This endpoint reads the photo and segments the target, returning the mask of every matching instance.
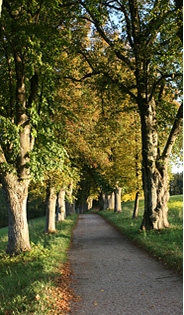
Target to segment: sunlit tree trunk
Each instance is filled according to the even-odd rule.
[[[51,233],[55,232],[55,228],[56,210],[56,191],[54,187],[47,186],[46,199],[46,220],[45,233]]]
[[[122,188],[120,187],[116,187],[115,191],[114,189],[115,203],[114,212],[122,212],[121,203],[121,194]]]
[[[167,216],[168,209],[167,204],[169,199],[168,184],[168,176],[167,167],[169,158],[174,142],[179,131],[180,126],[182,119],[183,113],[183,109],[180,105],[177,116],[169,137],[166,145],[162,155],[160,155],[158,143],[157,121],[156,116],[156,105],[153,98],[147,105],[143,107],[141,112],[142,128],[142,145],[143,167],[142,173],[143,173],[144,206],[144,215],[143,220],[141,225],[141,229],[160,229],[165,227],[169,227]]]
[[[92,208],[93,204],[93,199],[90,195],[87,199],[87,209],[89,212]]]
[[[64,220],[66,216],[65,199],[65,188],[61,188],[58,194],[57,198],[57,202],[56,219],[58,221],[62,221]]]
[[[27,218],[27,205],[28,189],[29,181],[27,180],[21,182],[15,175],[11,174],[7,174],[2,180],[3,184],[3,188],[7,202],[8,207],[9,219],[8,241],[7,252],[11,254],[13,253],[17,254],[23,251],[30,250],[29,234]]]
[[[134,205],[134,209],[132,219],[133,219],[137,218],[138,214],[139,206],[139,192],[136,192],[136,195]]]
[[[111,194],[108,194],[107,199],[107,208],[113,210],[114,210],[115,205],[115,201],[114,198],[115,200],[114,193],[113,191]]]

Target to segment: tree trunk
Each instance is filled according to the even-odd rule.
[[[158,143],[157,120],[156,115],[156,105],[152,97],[152,101],[142,108],[141,114],[142,130],[142,149],[143,163],[142,167],[144,198],[144,215],[141,227],[142,230],[159,229],[166,227],[170,227],[167,218],[167,214],[168,210],[167,203],[169,199],[169,194],[167,185],[168,177],[167,170],[167,166],[169,158],[174,142],[179,131],[183,113],[182,107],[181,105],[179,109],[172,129],[166,145],[164,149],[163,153],[160,157]]]
[[[70,183],[68,190],[66,192],[67,197],[65,205],[66,207],[66,213],[67,215],[71,215],[75,213],[75,202],[72,195],[73,193],[73,183]]]
[[[3,185],[3,190],[4,190],[8,206],[9,220],[8,245],[7,250],[8,253],[17,253],[28,250],[30,249],[29,234],[26,211],[27,207],[28,188],[30,179],[30,168],[28,164],[30,160],[29,155],[30,152],[34,143],[34,139],[31,135],[31,131],[30,120],[27,115],[26,108],[26,96],[24,62],[24,56],[16,50],[14,50],[14,58],[16,77],[16,101],[14,105],[15,108],[11,108],[12,113],[16,110],[16,125],[19,126],[19,135],[20,151],[14,166],[8,166],[8,162],[12,160],[8,160],[12,150],[3,152],[2,148],[0,148],[0,168]],[[16,167],[17,176],[10,172],[11,167]],[[36,94],[35,94],[30,101],[30,105],[35,100]],[[12,122],[14,121],[14,117],[12,117]]]
[[[106,193],[102,193],[102,197],[103,207],[103,211],[107,210],[108,206],[107,194]]]
[[[113,191],[112,193],[107,195],[107,208],[113,210],[114,210],[115,204],[114,206],[115,201],[114,198],[115,200],[114,193]]]
[[[82,214],[86,212],[87,212],[88,208],[88,205],[86,199],[83,199],[80,205],[80,213],[82,213]]]
[[[144,211],[144,215],[143,220],[141,225],[141,229],[143,230],[147,229],[148,230],[153,228],[154,229],[161,229],[167,227],[169,227],[167,216],[168,209],[167,204],[169,200],[168,184],[167,165],[165,165],[159,171],[156,167],[154,174],[150,173],[146,182],[150,181],[150,185],[151,186],[147,187],[144,186],[144,204],[145,202]]]
[[[114,191],[115,201],[114,212],[122,212],[121,205],[121,194],[122,188],[118,187],[116,187],[116,189]]]
[[[55,232],[55,218],[56,200],[56,192],[54,187],[49,187],[47,188],[46,201],[46,220],[45,233],[51,233]]]
[[[138,214],[139,206],[139,192],[136,192],[135,202],[134,205],[134,209],[132,219],[133,219],[137,218]]]
[[[19,181],[16,176],[9,173],[2,180],[3,185],[3,189],[7,201],[9,217],[9,223],[8,240],[7,253],[11,254],[13,253],[17,254],[23,251],[30,250],[31,248],[29,240],[29,232],[27,220],[27,211],[26,213],[27,206],[28,190],[29,180]]]
[[[93,201],[92,197],[89,196],[87,199],[87,211],[90,211],[91,210],[93,205]]]
[[[161,174],[157,168],[158,152],[158,135],[157,128],[156,109],[156,105],[153,99],[147,105],[142,108],[141,120],[142,124],[142,150],[143,162],[142,169],[143,179],[144,201],[144,216],[142,224],[140,229],[146,229],[148,230],[153,228],[157,228],[158,224],[160,227],[164,224],[161,220],[159,223],[159,217],[156,212],[158,199],[159,189],[161,178]],[[162,217],[160,208],[160,218]],[[142,100],[143,104],[144,102],[143,98]]]
[[[65,188],[61,188],[58,194],[57,201],[56,219],[58,221],[64,221],[64,220],[66,216],[65,199]]]

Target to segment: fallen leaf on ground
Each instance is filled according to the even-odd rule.
[[[51,315],[67,315],[72,312],[71,311],[71,302],[79,302],[80,298],[80,296],[76,296],[73,289],[71,287],[72,280],[71,277],[73,273],[70,266],[69,262],[67,262],[59,271],[59,276],[57,276],[54,280],[55,285],[54,285],[49,289],[47,291],[47,299],[49,302],[50,309],[48,314]]]

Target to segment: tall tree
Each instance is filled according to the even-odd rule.
[[[158,108],[164,105],[162,102],[162,98],[165,92],[172,94],[181,91],[181,43],[176,35],[177,31],[177,17],[173,2],[168,0],[143,2],[132,0],[128,1],[114,1],[106,2],[96,1],[94,4],[89,1],[80,1],[85,12],[82,18],[91,21],[93,34],[98,34],[107,45],[108,49],[100,52],[108,59],[107,51],[110,51],[112,56],[125,68],[124,73],[120,74],[115,66],[113,73],[108,66],[108,62],[102,69],[102,64],[97,63],[94,49],[86,50],[83,43],[81,51],[91,68],[91,72],[84,77],[100,73],[113,82],[118,84],[122,92],[128,94],[138,106],[141,119],[142,141],[142,154],[143,160],[142,169],[143,185],[145,202],[144,217],[142,222],[141,229],[158,229],[169,226],[167,218],[167,204],[169,197],[167,186],[168,177],[167,172],[168,161],[175,141],[180,129],[183,115],[183,105],[178,105],[178,110],[172,101],[168,104],[170,112],[173,112],[172,127],[168,135],[166,143],[161,153],[159,146],[158,120],[157,115]],[[125,72],[129,73],[129,80],[125,80],[124,75]],[[114,20],[115,15],[118,22]]]
[[[66,26],[67,22],[70,18],[70,10],[73,4],[61,3],[58,1],[53,1],[48,6],[48,1],[36,1],[29,3],[26,1],[14,1],[4,0],[2,14],[0,20],[0,52],[1,68],[0,72],[2,93],[0,99],[0,126],[1,132],[0,143],[1,147],[0,154],[0,172],[9,210],[9,237],[7,251],[9,253],[24,251],[30,248],[29,236],[26,212],[26,207],[30,177],[30,152],[32,151],[36,134],[39,127],[39,119],[44,120],[46,115],[52,111],[53,105],[53,97],[54,91],[53,84],[56,78],[56,72],[54,68],[56,55],[68,37],[68,30]]]

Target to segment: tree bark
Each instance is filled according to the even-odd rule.
[[[56,221],[64,221],[64,220],[66,216],[65,198],[65,188],[61,188],[58,194],[57,199],[57,204],[56,217]]]
[[[134,209],[132,219],[133,219],[137,218],[138,214],[139,206],[139,192],[136,192],[135,202],[134,205]]]
[[[170,227],[167,218],[167,214],[168,210],[167,203],[169,199],[168,184],[168,176],[167,167],[170,154],[175,140],[178,134],[182,120],[183,115],[182,104],[180,107],[177,115],[172,129],[166,145],[162,155],[160,156],[158,145],[158,138],[156,114],[156,105],[152,97],[152,101],[147,104],[141,112],[142,128],[142,145],[143,167],[142,171],[143,177],[144,203],[144,215],[141,227],[142,230],[157,229],[161,229],[165,227]]]
[[[14,253],[17,254],[24,251],[30,250],[31,248],[29,240],[29,232],[27,218],[27,211],[26,213],[27,205],[28,190],[29,180],[20,181],[15,175],[8,173],[3,179],[2,177],[3,189],[7,202],[8,207],[9,221],[8,240],[7,253],[12,254]]]
[[[114,210],[115,214],[117,212],[122,212],[121,205],[121,194],[122,188],[118,187],[116,187],[115,191],[114,189],[115,201],[115,205]]]
[[[49,187],[47,188],[46,201],[46,220],[45,233],[54,233],[56,231],[55,226],[55,219],[56,201],[56,191],[54,187]]]
[[[93,198],[89,196],[87,199],[87,211],[90,211],[92,209],[93,203]]]
[[[103,211],[107,210],[108,206],[107,193],[102,193],[102,197],[103,207]]]
[[[26,112],[26,94],[25,81],[24,58],[15,48],[14,53],[14,58],[16,78],[16,102],[14,105],[16,109],[16,125],[19,126],[19,135],[20,151],[15,164],[10,166],[9,161],[11,165],[11,161],[9,158],[10,152],[8,151],[3,152],[2,147],[0,150],[0,171],[4,190],[7,202],[9,217],[9,224],[8,241],[7,252],[12,254],[22,252],[30,249],[29,234],[26,209],[27,209],[28,188],[30,179],[30,168],[28,165],[30,159],[29,156],[29,152],[31,151],[33,142],[31,136],[31,128],[29,119]],[[10,114],[12,115],[13,109],[10,107]],[[14,117],[12,116],[12,122],[14,122]],[[31,98],[33,102],[35,99]],[[11,171],[13,167],[14,172]],[[36,92],[34,96],[36,98]]]
[[[80,205],[80,213],[82,213],[82,214],[88,211],[88,204],[86,199],[83,199]]]
[[[67,197],[66,200],[66,213],[67,215],[71,215],[75,213],[75,200],[73,198],[73,183],[70,183],[68,190],[66,192]]]
[[[107,195],[107,208],[113,210],[114,210],[115,204],[114,206],[115,201],[114,198],[115,200],[114,193],[113,191],[112,193]]]

